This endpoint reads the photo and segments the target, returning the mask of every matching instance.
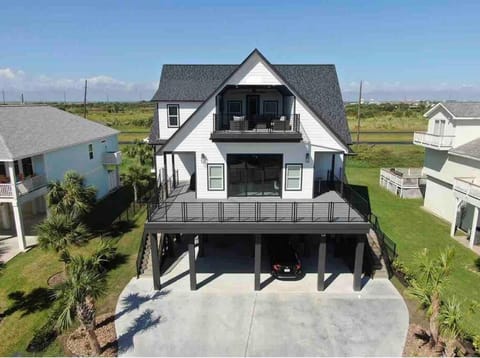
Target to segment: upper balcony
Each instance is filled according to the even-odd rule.
[[[300,114],[273,116],[263,115],[241,116],[236,116],[228,114],[213,115],[213,123],[214,129],[211,135],[211,140],[215,142],[251,142],[259,141],[263,142],[267,141],[274,142],[299,142],[303,139],[300,130]]]
[[[43,175],[35,175],[26,178],[22,180],[17,181],[15,185],[19,196],[24,195],[46,186],[48,183],[46,177]],[[0,178],[0,198],[14,198],[14,186],[10,182],[10,178],[4,176]]]
[[[296,112],[296,97],[284,85],[228,85],[216,96],[216,108],[213,117],[211,140],[215,142],[299,142],[303,139],[300,130],[300,116]]]
[[[114,152],[108,152],[103,154],[103,164],[106,165],[121,165],[122,161],[122,158],[121,151],[116,151]]]
[[[434,134],[427,132],[415,132],[413,142],[414,144],[424,146],[424,147],[444,151],[448,151],[453,147],[453,143],[455,136],[451,135]]]

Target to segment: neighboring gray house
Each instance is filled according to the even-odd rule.
[[[24,250],[26,246],[25,235],[34,235],[34,225],[44,218],[47,210],[45,197],[48,182],[62,179],[66,171],[73,170],[84,176],[86,185],[96,186],[98,200],[119,186],[119,166],[121,162],[121,154],[118,148],[118,131],[89,120],[49,106],[35,105],[1,105],[0,110],[0,223],[2,235],[17,235],[20,250]]]

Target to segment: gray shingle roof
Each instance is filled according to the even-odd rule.
[[[458,155],[458,156],[467,157],[480,160],[480,138],[476,138],[478,139],[473,140],[455,148],[449,150],[449,154]]]
[[[335,65],[272,65],[277,72],[321,119],[335,132],[344,143],[351,144],[351,138],[346,119],[343,102],[337,76]],[[237,69],[239,65],[164,65],[162,71],[159,87],[152,99],[154,101],[204,101]]]
[[[471,117],[480,118],[480,102],[446,102],[441,104],[446,107],[455,117]]]
[[[49,106],[8,106],[0,106],[0,160],[10,160],[25,157],[106,137],[120,133],[118,131],[100,124]]]
[[[154,101],[205,101],[212,93],[239,65],[163,65],[159,86],[152,99]]]

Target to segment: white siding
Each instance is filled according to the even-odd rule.
[[[434,125],[436,120],[445,120],[446,124],[445,125],[444,135],[455,135],[455,127],[453,123],[451,118],[443,111],[437,111],[433,116],[429,118],[428,123],[428,132],[430,133],[434,133]]]
[[[456,147],[464,144],[480,137],[480,119],[476,120],[455,120],[455,134],[456,136],[454,142],[454,147]]]
[[[455,205],[455,200],[453,192],[451,188],[448,184],[444,183],[443,184],[435,180],[435,181],[428,177],[427,181],[424,205],[427,209],[449,222],[451,222],[453,218]]]
[[[439,179],[452,185],[454,177],[476,177],[480,178],[480,162],[475,160],[449,155],[445,152],[435,151],[437,150],[427,149],[426,151],[424,172],[425,174]]]
[[[175,104],[179,105],[179,126],[181,126],[194,112],[199,106],[202,102],[175,102],[160,102],[157,104],[159,127],[159,139],[168,139],[175,133],[178,128],[172,128],[168,127],[167,110],[167,104]]]

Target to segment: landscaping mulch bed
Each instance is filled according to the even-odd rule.
[[[47,279],[47,283],[50,288],[52,288],[64,282],[65,282],[66,278],[64,272],[62,271],[60,272],[58,272],[51,276]]]
[[[404,357],[420,356],[425,357],[440,356],[439,352],[437,352],[432,348],[428,342],[428,336],[425,332],[424,328],[417,324],[410,324],[409,327],[405,344],[403,354]]]
[[[100,356],[107,357],[112,357],[117,356],[118,347],[117,344],[117,338],[115,328],[115,317],[114,313],[109,313],[97,317],[97,326],[95,331],[96,333],[102,350]],[[68,336],[66,344],[67,349],[75,356],[91,356],[92,354],[87,336],[85,330],[80,327]]]

